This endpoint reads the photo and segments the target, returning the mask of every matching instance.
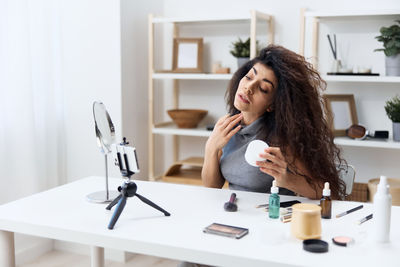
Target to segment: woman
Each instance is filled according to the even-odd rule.
[[[207,141],[205,151],[205,159],[202,171],[202,178],[204,186],[221,188],[227,180],[231,189],[261,192],[269,192],[273,179],[277,181],[281,194],[296,194],[313,199],[317,199],[321,197],[324,182],[329,182],[333,198],[340,198],[344,196],[345,185],[339,178],[335,163],[341,163],[340,151],[333,142],[333,136],[324,117],[322,98],[319,89],[325,89],[326,84],[308,62],[301,56],[281,46],[270,45],[261,51],[260,55],[241,67],[233,76],[226,94],[226,99],[230,114],[223,117],[218,120],[211,135]],[[256,139],[265,140],[270,146],[259,156],[266,160],[257,162],[258,169],[245,162],[244,154],[249,142]]]

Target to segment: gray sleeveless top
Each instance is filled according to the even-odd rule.
[[[223,153],[220,162],[220,167],[222,175],[229,183],[229,188],[233,190],[239,190],[266,193],[270,193],[270,189],[272,185],[273,177],[260,171],[258,167],[253,167],[247,163],[244,156],[248,143],[256,139],[262,127],[261,118],[260,118],[247,126],[243,126],[241,130],[234,135],[223,149]],[[279,188],[279,194],[294,195],[293,191],[283,188]]]

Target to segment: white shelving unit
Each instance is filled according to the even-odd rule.
[[[352,17],[361,17],[382,16],[392,16],[399,15],[400,13],[400,9],[398,10],[368,10],[362,11],[364,10],[342,11],[321,11],[323,12],[315,11],[305,11],[304,14],[305,17],[324,18],[331,18]]]
[[[315,68],[319,67],[318,66],[318,46],[319,26],[320,20],[329,19],[353,18],[372,17],[400,16],[400,9],[396,10],[357,10],[349,11],[351,10],[339,11],[308,11],[303,8],[300,13],[300,39],[299,54],[304,55],[305,40],[306,24],[306,18],[310,18],[312,21],[312,51],[311,56],[312,62]],[[386,82],[386,78],[392,78],[390,77],[377,77],[371,76],[369,80],[361,80],[367,82],[371,81],[376,82],[381,81]],[[343,81],[349,81],[351,78],[347,76],[340,76],[334,79],[337,81],[343,79]],[[367,78],[366,76],[362,77],[356,76],[355,79],[360,78]]]
[[[148,90],[149,94],[149,158],[149,179],[154,180],[159,176],[154,174],[155,164],[155,148],[154,135],[173,135],[173,156],[174,162],[182,162],[178,157],[179,144],[178,141],[178,136],[208,137],[212,133],[204,128],[192,129],[179,129],[171,122],[167,122],[155,123],[154,112],[154,80],[173,80],[173,109],[179,108],[179,80],[217,80],[228,81],[232,78],[232,74],[187,73],[155,72],[154,63],[154,25],[166,23],[173,25],[174,32],[173,37],[179,37],[179,26],[184,25],[196,25],[200,24],[209,26],[229,23],[249,23],[250,47],[250,58],[256,57],[256,33],[258,21],[266,22],[266,31],[268,38],[268,43],[274,43],[274,22],[272,16],[252,9],[247,16],[243,16],[227,17],[228,16],[214,17],[182,18],[157,18],[150,14],[148,23],[149,39],[149,77],[148,82],[149,86]]]
[[[333,12],[328,11],[324,12],[314,11],[307,11],[304,9],[301,10],[301,14],[300,50],[300,54],[304,54],[305,32],[305,19],[308,18],[312,19],[312,54],[313,64],[316,68],[318,64],[317,60],[318,48],[319,21],[322,19],[338,19],[346,17],[351,17],[355,18],[362,17],[395,16],[400,15],[400,10],[381,10],[363,11],[357,10],[353,11]],[[346,75],[322,75],[322,78],[329,83],[347,82],[356,83],[390,84],[398,84],[400,89],[400,77],[384,76],[368,76]],[[393,149],[400,149],[400,143],[390,140],[386,141],[360,140],[355,140],[345,137],[335,137],[335,143],[343,147],[349,146],[354,147],[376,148]]]

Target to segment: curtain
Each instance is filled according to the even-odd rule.
[[[0,204],[58,185],[64,179],[65,171],[64,113],[63,96],[60,78],[60,59],[61,55],[60,32],[59,0],[0,0],[0,166]]]

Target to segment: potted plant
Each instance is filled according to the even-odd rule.
[[[242,39],[238,37],[238,41],[232,43],[233,47],[233,48],[230,52],[233,56],[237,58],[238,63],[238,67],[240,67],[249,60],[250,56],[250,39],[249,37],[246,41],[242,41]]]
[[[380,30],[381,35],[375,37],[379,42],[383,42],[384,48],[376,49],[373,51],[384,51],[386,58],[385,62],[386,68],[386,76],[400,76],[400,26],[395,24],[389,27],[381,27]],[[400,19],[395,21],[400,24]]]
[[[392,121],[393,125],[393,140],[396,141],[400,141],[400,96],[396,96],[391,99],[387,101],[386,102],[385,109],[388,116],[391,121]]]

